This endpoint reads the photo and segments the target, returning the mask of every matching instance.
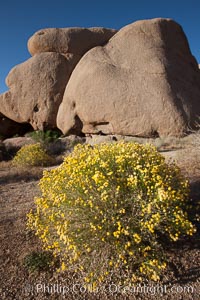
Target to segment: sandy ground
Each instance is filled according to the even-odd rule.
[[[20,299],[27,300],[34,299],[38,300],[43,299],[111,299],[172,299],[176,300],[181,299],[187,300],[191,299],[195,300],[200,299],[200,241],[199,232],[190,239],[184,239],[173,246],[169,244],[167,251],[169,266],[162,283],[151,285],[150,283],[139,286],[133,286],[132,290],[116,293],[121,288],[116,286],[102,287],[106,289],[105,293],[96,292],[88,292],[67,274],[59,275],[52,270],[44,272],[37,272],[31,273],[24,265],[24,258],[34,250],[41,251],[41,246],[38,240],[33,234],[26,230],[26,215],[34,205],[34,196],[39,195],[38,179],[41,175],[41,171],[34,171],[22,172],[10,170],[6,163],[0,170],[0,275],[0,300]],[[193,181],[191,197],[195,206],[197,200],[200,199],[200,181],[198,178]],[[69,291],[63,291],[64,287],[69,288]]]

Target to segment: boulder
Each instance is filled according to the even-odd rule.
[[[6,152],[5,146],[1,140],[0,141],[0,162],[4,160],[6,160],[8,155],[7,154],[7,150]]]
[[[31,144],[35,144],[36,143],[32,138],[28,137],[15,137],[13,138],[9,138],[4,140],[3,142],[4,148],[5,146],[6,152],[10,155],[8,156],[12,157],[16,154],[18,150],[20,150],[23,146]]]
[[[60,155],[65,153],[65,154],[72,151],[75,145],[79,144],[83,144],[85,142],[85,138],[83,137],[73,135],[69,135],[71,136],[63,137],[58,139],[52,143],[48,143],[50,144],[47,146],[48,153],[52,155]]]
[[[194,126],[200,114],[200,74],[197,62],[191,54],[187,39],[180,25],[170,19],[160,19],[138,21],[123,28],[117,33],[112,38],[105,46],[93,48],[84,55],[74,70],[66,88],[62,103],[59,108],[57,119],[57,125],[64,134],[73,133],[79,135],[81,131],[86,134],[113,134],[148,137],[161,136],[183,136],[189,128]]]
[[[119,140],[117,138],[115,135],[87,135],[86,138],[85,143],[90,145],[93,146],[97,144],[106,143],[112,143]]]
[[[17,123],[6,117],[2,114],[0,112],[0,137],[6,138],[11,137],[17,134],[19,135],[23,135],[24,134],[28,131],[31,130],[31,126],[28,124],[21,124]]]
[[[67,57],[57,53],[52,53],[42,53],[38,54],[19,65],[18,65],[11,70],[7,77],[6,82],[10,90],[0,96],[0,112],[15,122],[23,123],[25,122],[30,123],[35,130],[42,130],[56,127],[56,117],[59,106],[62,100],[65,88],[73,68],[77,61],[76,58],[72,54]]]
[[[68,53],[72,53],[76,55],[81,56],[90,49],[96,46],[105,44],[117,31],[113,29],[101,28],[102,27],[92,28],[79,28],[73,27],[75,28],[49,28],[40,30],[35,33],[28,41],[28,49],[31,55],[34,55],[38,53],[45,52],[54,52],[66,54]]]
[[[105,44],[116,32],[116,30],[101,28],[65,28],[61,29],[53,28],[38,31],[28,40],[28,47],[30,52],[34,57],[19,65],[13,68],[7,76],[6,82],[10,90],[0,96],[0,112],[12,120],[16,122],[22,123],[26,122],[30,123],[35,130],[52,129],[56,127],[56,119],[58,108],[62,100],[65,88],[72,72],[83,54],[89,49],[97,45]]]
[[[87,134],[85,138],[85,142],[86,144],[90,144],[92,146],[96,144],[107,143],[111,143],[119,141],[130,142],[135,142],[141,144],[149,143],[152,144],[158,140],[160,140],[160,138],[156,139],[150,138],[145,138],[133,136],[115,135],[109,135],[91,134]]]

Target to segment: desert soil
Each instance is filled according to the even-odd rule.
[[[173,245],[168,245],[167,251],[169,266],[162,280],[159,284],[155,284],[147,283],[143,285],[134,287],[128,292],[127,290],[116,292],[120,287],[113,286],[105,287],[106,293],[87,291],[67,274],[58,275],[53,269],[45,272],[30,272],[24,265],[24,258],[34,250],[41,251],[41,246],[37,238],[31,232],[26,230],[26,215],[34,205],[34,197],[39,194],[38,182],[42,174],[41,169],[35,170],[22,171],[10,169],[10,165],[4,164],[0,168],[0,237],[1,241],[0,246],[0,300],[58,299],[118,299],[172,299],[176,300],[181,299],[187,300],[191,299],[195,300],[200,299],[200,243],[199,230],[193,237],[184,239]],[[200,177],[191,179],[192,185],[192,189],[191,198],[195,206],[200,196]],[[69,291],[65,290],[69,287]]]

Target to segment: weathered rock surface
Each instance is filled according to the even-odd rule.
[[[29,59],[23,63],[13,68],[7,76],[6,82],[10,90],[0,96],[0,112],[9,118],[20,123],[29,122],[35,130],[39,129],[41,130],[56,127],[56,117],[59,106],[62,100],[65,88],[72,70],[77,60],[72,55],[67,58],[60,54],[56,53],[40,53]]]
[[[49,28],[40,30],[35,33],[28,41],[28,49],[31,55],[35,55],[36,53],[47,52],[54,52],[66,54],[67,53],[72,53],[81,56],[90,49],[96,46],[105,44],[118,30],[104,28],[100,27],[92,28],[85,28],[73,27],[71,28]]]
[[[82,132],[91,134],[95,133],[144,136],[149,137],[156,135],[165,136],[170,135],[181,136],[195,124],[200,114],[200,74],[197,62],[190,51],[187,39],[181,27],[171,19],[153,19],[135,22],[123,28],[103,47],[96,47],[86,53],[74,70],[66,88],[63,101],[59,108],[57,119],[57,124],[64,134],[71,132],[78,133]]]
[[[16,137],[12,138],[4,139],[3,144],[7,152],[10,156],[10,157],[14,156],[17,152],[19,150],[24,146],[27,145],[31,144],[35,144],[36,143],[32,138],[28,137]]]
[[[88,135],[87,137],[86,135],[85,143],[90,145],[93,146],[97,144],[106,143],[110,143],[115,142],[121,140],[122,140],[122,138],[120,139],[119,137],[119,139],[114,135]]]
[[[65,137],[57,139],[57,140],[52,143],[51,143],[47,146],[48,152],[49,154],[54,155],[59,155],[68,153],[72,151],[75,145],[79,144],[83,144],[85,141],[85,137],[82,137],[74,135],[70,135],[70,136]]]
[[[0,141],[0,162],[6,159],[7,159],[7,155],[6,151],[5,146],[1,140]]]
[[[116,32],[116,30],[101,28],[60,28],[62,29],[52,28],[37,31],[29,40],[28,45],[29,51],[34,57],[15,67],[11,70],[7,77],[6,82],[10,90],[0,96],[0,112],[12,120],[21,123],[27,122],[31,124],[35,130],[41,130],[56,127],[56,119],[58,108],[62,100],[65,88],[71,74],[81,57],[86,51],[95,46],[105,44]]]

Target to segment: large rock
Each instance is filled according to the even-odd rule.
[[[7,159],[7,155],[8,156],[4,145],[2,141],[0,139],[0,162]]]
[[[58,108],[62,100],[65,88],[71,74],[81,57],[86,51],[95,46],[105,44],[116,32],[116,30],[101,28],[65,28],[63,29],[51,28],[38,31],[29,39],[28,44],[29,51],[34,57],[19,65],[13,68],[7,77],[6,82],[10,90],[0,96],[0,112],[7,117],[14,121],[21,123],[27,122],[31,124],[35,130],[41,130],[56,127],[56,119]]]
[[[7,77],[6,82],[10,89],[9,91],[1,95],[0,96],[0,112],[9,118],[17,122],[22,123],[27,122],[31,124],[35,130],[39,129],[41,130],[56,127],[56,117],[59,106],[62,100],[65,88],[73,68],[76,63],[76,59],[72,54],[65,57],[63,55],[56,53],[40,53],[29,59],[23,63],[13,68]]]
[[[196,61],[190,51],[187,39],[181,27],[171,19],[153,19],[135,22],[123,28],[103,47],[96,47],[86,53],[74,70],[66,88],[63,101],[59,108],[57,120],[57,124],[64,134],[71,132],[78,134],[81,130],[85,133],[95,133],[144,136],[149,137],[157,135],[164,136],[170,135],[181,136],[196,123],[200,114],[200,72]]]
[[[52,155],[57,155],[66,154],[72,151],[76,144],[83,144],[85,141],[85,137],[82,137],[74,135],[70,135],[70,136],[60,138],[56,140],[48,145],[47,146],[48,153]]]
[[[99,27],[95,28],[78,28],[49,28],[40,30],[35,33],[28,41],[28,49],[31,55],[35,55],[36,53],[47,52],[54,52],[66,54],[67,53],[72,53],[81,56],[91,48],[96,46],[105,44],[117,31],[113,29],[108,29]]]
[[[14,138],[9,138],[4,140],[3,143],[4,146],[8,155],[10,158],[14,156],[17,152],[19,150],[24,146],[27,145],[34,144],[36,143],[32,138],[28,137],[12,137]]]

